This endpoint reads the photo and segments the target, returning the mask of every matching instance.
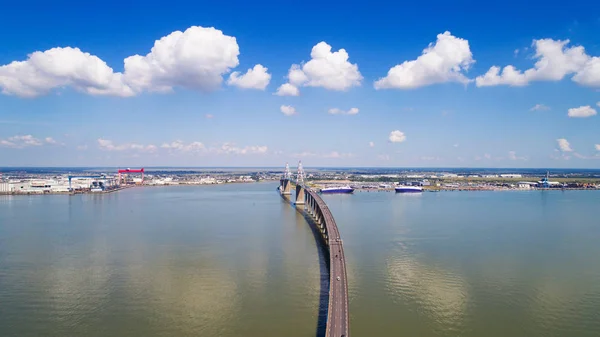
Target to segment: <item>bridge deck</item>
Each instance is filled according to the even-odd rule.
[[[349,325],[348,296],[346,265],[342,242],[337,225],[328,207],[318,194],[314,191],[305,188],[306,193],[316,201],[317,206],[320,210],[323,217],[327,233],[330,256],[330,280],[329,299],[328,314],[326,332],[327,337],[349,337]]]

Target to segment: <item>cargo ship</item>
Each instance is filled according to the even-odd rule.
[[[414,193],[421,192],[423,191],[422,187],[416,186],[411,186],[399,185],[395,187],[395,192],[398,193]]]
[[[329,187],[320,189],[320,192],[323,193],[353,193],[354,189],[352,187],[348,186],[342,186],[340,187]]]

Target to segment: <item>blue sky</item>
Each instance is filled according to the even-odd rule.
[[[67,2],[33,3],[2,5],[0,24],[0,42],[0,166],[279,166],[302,159],[305,166],[461,167],[555,167],[600,168],[600,14],[600,4],[573,1],[569,7],[552,7],[546,2],[437,2],[398,4],[373,1],[360,3],[280,2],[174,2],[167,4],[104,1],[101,5],[72,5]]]

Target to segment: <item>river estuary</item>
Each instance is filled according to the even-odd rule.
[[[279,196],[274,183],[134,188],[104,195],[0,196],[0,336],[12,337],[47,336],[247,336],[317,336],[324,324],[328,277],[323,250],[303,216]],[[448,192],[413,194],[374,192],[324,196],[339,226],[347,260],[350,303],[350,327],[352,336],[526,336],[600,336],[600,191],[515,191],[511,192]]]

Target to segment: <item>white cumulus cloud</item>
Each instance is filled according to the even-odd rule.
[[[516,151],[509,151],[508,153],[508,157],[509,159],[514,161],[519,160],[527,160],[528,158],[524,156],[517,156],[517,155]]]
[[[46,137],[44,140],[45,143],[51,145],[56,145],[60,144],[60,143],[51,137]]]
[[[530,111],[545,111],[550,109],[549,107],[543,104],[537,104],[531,108]]]
[[[176,31],[156,41],[150,52],[145,56],[136,55],[128,57],[124,61],[125,70],[124,81],[137,91],[145,90],[152,91],[170,91],[176,86],[205,91],[210,91],[219,87],[223,80],[222,75],[238,65],[239,48],[235,37],[225,35],[222,31],[211,27],[192,26],[183,32]]]
[[[595,149],[598,151],[600,151],[600,144],[595,144]]]
[[[536,52],[534,56],[537,60],[533,67],[522,72],[510,64],[502,69],[497,66],[492,66],[487,73],[476,78],[476,85],[480,87],[485,86],[505,85],[514,86],[523,86],[528,84],[533,81],[558,81],[563,79],[566,75],[575,74],[573,80],[581,84],[588,85],[595,85],[600,83],[600,69],[596,69],[595,58],[591,58],[585,52],[584,47],[580,46],[568,47],[570,40],[539,39],[541,40],[534,40],[532,45]]]
[[[337,115],[337,114],[344,115],[354,115],[358,114],[359,110],[358,108],[352,108],[348,110],[344,110],[337,108],[332,108],[328,110],[329,115],[330,114]]]
[[[291,106],[286,105],[282,105],[280,108],[280,110],[283,114],[287,116],[291,116],[297,114],[297,112],[295,108]]]
[[[208,150],[213,153],[222,154],[234,154],[238,155],[259,154],[265,154],[269,151],[267,146],[247,146],[242,148],[238,147],[233,143],[224,143],[218,147],[213,147]]]
[[[29,55],[26,61],[15,61],[9,64],[0,66],[0,87],[4,94],[15,95],[23,97],[33,97],[45,94],[53,89],[68,86],[89,94],[98,95],[133,96],[133,90],[123,82],[123,77],[121,73],[117,73],[98,57],[82,51],[78,48],[67,47],[63,48],[57,47],[42,52],[37,51]]]
[[[257,63],[253,68],[248,70],[245,74],[241,75],[241,73],[236,71],[231,73],[228,81],[228,85],[233,85],[245,89],[254,89],[263,90],[267,87],[269,83],[271,78],[271,74],[269,74],[267,68]]]
[[[585,65],[576,73],[572,80],[579,84],[592,87],[600,87],[600,57],[590,57]]]
[[[237,147],[234,143],[226,142],[218,145],[207,147],[202,142],[196,141],[186,143],[180,140],[161,144],[161,149],[165,149],[172,153],[185,153],[206,154],[231,155],[264,154],[268,152],[268,146],[253,146]]]
[[[29,147],[34,146],[40,146],[44,144],[43,141],[31,135],[17,135],[4,139],[0,139],[0,147],[19,148]]]
[[[395,66],[389,70],[387,76],[376,81],[374,85],[376,89],[385,89],[389,88],[406,89],[411,89],[438,83],[453,82],[468,83],[469,79],[463,74],[475,62],[467,40],[453,36],[450,32],[447,31],[437,35],[437,40],[435,44],[431,43],[416,60],[405,61],[401,64]]]
[[[276,93],[275,94],[275,95],[282,96],[299,96],[299,88],[289,83],[285,83],[278,88]]]
[[[177,140],[170,143],[162,143],[161,148],[169,150],[173,150],[185,152],[195,152],[207,150],[204,144],[200,142],[197,142],[197,141],[186,144],[183,141]]]
[[[371,148],[375,147],[375,143],[371,141],[370,143],[369,141],[369,145]]]
[[[584,118],[593,116],[597,114],[596,110],[592,108],[592,107],[588,105],[589,106],[580,106],[582,107],[568,109],[568,116],[574,118]]]
[[[337,151],[333,151],[325,153],[317,153],[309,151],[305,151],[298,153],[294,153],[290,156],[297,158],[316,157],[332,159],[342,159],[355,157],[356,156],[352,153],[342,153]]]
[[[24,135],[22,136],[14,136],[10,138],[9,137],[9,141],[13,141],[19,143],[19,142],[23,144],[23,145],[32,146],[38,146],[42,145],[42,142],[38,139],[34,137],[31,135]]]
[[[311,60],[301,65],[296,64],[292,65],[288,73],[288,77],[289,85],[282,85],[278,90],[276,94],[281,95],[286,95],[297,96],[297,91],[299,86],[321,87],[331,90],[344,91],[354,86],[359,86],[363,78],[358,69],[357,64],[353,64],[349,62],[349,55],[345,49],[340,49],[332,53],[332,47],[325,42],[320,42],[312,48],[311,55]]]
[[[558,144],[560,151],[565,152],[572,152],[573,150],[571,147],[570,143],[566,140],[568,139],[561,138],[556,140]]]
[[[485,86],[502,85],[523,86],[528,83],[524,75],[513,66],[510,65],[505,67],[501,71],[501,68],[497,66],[492,66],[485,75],[476,78],[476,85],[479,87]]]
[[[130,151],[149,152],[153,152],[157,150],[156,146],[151,144],[147,145],[143,145],[135,143],[130,143],[116,144],[111,140],[99,138],[97,139],[98,149],[105,151]]]
[[[587,156],[580,154],[576,152],[572,154],[574,155],[573,156],[580,159],[589,160],[595,160],[600,159],[600,154],[590,155],[592,156]]]
[[[405,141],[406,139],[406,137],[404,133],[398,130],[393,130],[389,135],[389,141],[395,143],[400,143]]]
[[[204,91],[211,91],[221,86],[224,75],[239,64],[239,47],[235,38],[224,34],[219,29],[193,26],[183,32],[176,31],[156,41],[150,52],[144,56],[134,55],[124,59],[124,73],[116,72],[102,60],[96,56],[72,47],[59,47],[31,53],[25,61],[16,61],[0,67],[0,87],[3,93],[25,97],[32,97],[48,93],[53,89],[64,87],[71,87],[79,91],[94,95],[132,96],[143,91],[170,92],[175,86]],[[232,85],[243,87],[264,88],[268,83],[266,69],[258,64],[250,72],[243,75],[236,74],[230,77]]]

